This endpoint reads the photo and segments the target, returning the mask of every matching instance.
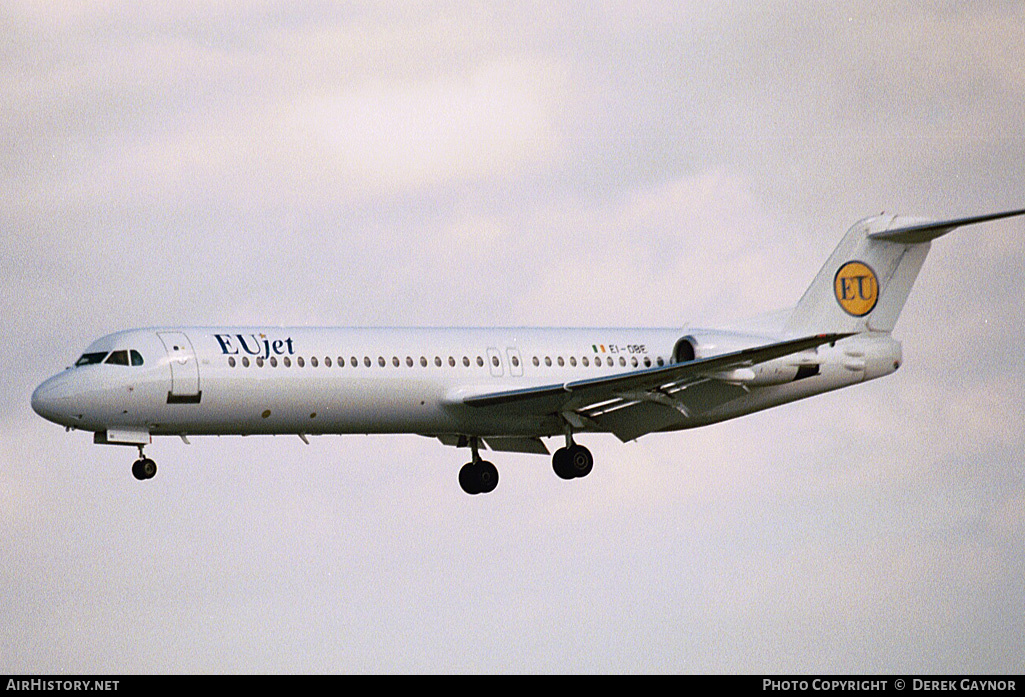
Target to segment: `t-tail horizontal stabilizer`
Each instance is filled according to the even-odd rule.
[[[882,231],[869,234],[869,238],[907,244],[918,244],[931,241],[950,232],[959,227],[1017,216],[1025,215],[1025,209],[1017,210],[944,221],[923,221],[916,223],[910,222],[909,218],[894,217],[893,222],[901,222],[905,224]]]

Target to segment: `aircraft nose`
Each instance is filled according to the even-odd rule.
[[[59,374],[40,384],[33,392],[31,398],[32,409],[40,416],[52,422],[63,424],[66,419],[64,415],[64,408],[67,404],[69,396],[65,379],[64,381]]]

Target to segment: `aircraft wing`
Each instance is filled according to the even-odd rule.
[[[721,374],[734,369],[751,366],[836,341],[851,335],[847,332],[809,336],[750,348],[697,360],[603,377],[497,392],[464,396],[461,403],[476,408],[499,408],[506,412],[542,415],[559,414],[577,428],[582,428],[590,421],[610,430],[622,440],[626,441],[668,425],[689,413],[691,400],[681,398],[681,393],[690,387],[711,381],[717,381],[716,389],[727,398],[731,390],[738,396],[746,392],[743,388],[721,381]]]

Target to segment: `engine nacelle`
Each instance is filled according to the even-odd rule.
[[[674,347],[673,358],[675,362],[686,362],[691,360],[707,358],[776,342],[778,339],[770,337],[712,330],[696,330],[678,340]]]
[[[851,338],[842,344],[843,350],[841,365],[846,369],[853,372],[863,371],[865,381],[894,373],[902,364],[902,347],[900,342],[887,335],[880,336],[862,336]]]
[[[818,374],[819,360],[816,353],[812,350],[745,367],[714,373],[715,378],[733,384],[748,386],[764,386],[779,385]],[[679,339],[674,347],[673,362],[685,362],[707,358],[773,343],[779,339],[755,335],[748,335],[729,332],[696,331]]]

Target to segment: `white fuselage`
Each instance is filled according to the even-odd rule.
[[[700,358],[774,340],[725,332],[671,329],[499,328],[495,329],[405,328],[354,329],[293,327],[181,327],[130,330],[111,334],[93,343],[78,364],[45,381],[33,394],[33,408],[45,418],[70,428],[109,433],[111,442],[136,443],[131,434],[151,435],[413,433],[434,436],[549,436],[563,433],[560,415],[474,408],[463,403],[464,397],[610,376],[671,364],[680,338],[687,334]],[[728,419],[893,372],[900,364],[900,345],[887,334],[861,334],[801,355],[799,361],[789,356],[720,378],[736,389],[715,391],[715,398],[650,430],[677,430]],[[798,367],[799,363],[816,366],[812,372]]]

